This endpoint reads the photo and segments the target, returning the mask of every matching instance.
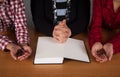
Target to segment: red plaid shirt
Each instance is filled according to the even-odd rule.
[[[102,42],[102,27],[104,27],[108,28],[112,30],[116,29],[120,29],[120,6],[117,10],[116,13],[114,12],[113,1],[114,0],[93,0],[93,13],[90,31],[89,36],[89,43],[91,48],[92,46],[95,42]],[[109,40],[108,41],[108,42],[113,44],[114,53],[120,52],[120,33],[119,31],[118,35],[117,35],[111,39]]]
[[[30,42],[29,41],[27,27],[26,28],[27,23],[26,22],[25,9],[24,5],[23,0],[5,0],[4,3],[0,4],[0,30],[1,32],[6,31],[8,27],[10,28],[14,28],[15,30],[17,41],[19,44],[26,43]],[[4,50],[6,45],[11,42],[13,41],[9,40],[7,36],[4,36],[0,35],[0,49]]]

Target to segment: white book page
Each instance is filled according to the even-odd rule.
[[[60,44],[55,41],[52,37],[40,37],[39,36],[38,41],[36,52],[34,63],[35,64],[40,64],[55,63],[62,63],[63,61],[63,52],[64,44]]]
[[[86,49],[84,43],[84,41],[75,39],[69,38],[65,44],[64,49],[64,57],[66,58],[73,59],[81,61],[90,62]]]

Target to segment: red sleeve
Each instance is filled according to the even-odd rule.
[[[114,37],[110,40],[108,42],[113,44],[113,46],[114,54],[120,52],[120,33]]]
[[[90,49],[94,43],[97,42],[101,42],[102,40],[102,9],[101,4],[102,0],[93,0],[93,6],[92,11],[93,9],[92,14],[92,18],[90,26],[89,37],[89,41]]]

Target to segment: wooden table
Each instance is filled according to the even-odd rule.
[[[35,65],[33,64],[37,41],[38,36],[43,36],[42,34],[38,33],[37,34],[34,30],[30,29],[31,44],[32,50],[33,48],[33,53],[29,58],[25,60],[20,62],[21,61],[16,61],[12,59],[9,53],[10,52],[0,52],[0,77],[120,77],[120,54],[117,54],[113,56],[112,61],[103,63],[102,64],[95,61],[93,57],[91,55],[90,50],[88,45],[88,41],[87,34],[80,34],[74,37],[74,38],[81,39],[85,41],[85,45],[86,45],[91,62],[92,63],[79,62],[81,61],[68,60],[66,59],[63,64],[49,65]]]

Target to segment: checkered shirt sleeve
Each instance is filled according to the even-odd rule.
[[[0,35],[0,49],[4,50],[7,44],[13,42],[9,40],[8,37]]]
[[[8,26],[10,22],[9,21],[12,21],[13,25],[13,26],[9,26],[9,27],[13,27],[14,26],[15,30],[16,34],[15,32],[16,36],[18,45],[19,44],[20,44],[24,43],[29,44],[29,40],[30,40],[28,36],[27,24],[26,20],[25,11],[25,7],[23,1],[23,0],[8,0],[8,1],[6,0],[4,1],[8,2],[9,1],[9,6],[9,8],[7,4],[3,7],[7,9],[3,10],[1,10],[0,13],[0,17],[1,15],[3,19],[4,17],[4,19],[1,25],[0,24],[0,28],[1,26],[0,31],[4,31],[5,27],[7,27],[7,24]],[[7,44],[12,42],[13,41],[9,40],[7,36],[4,36],[0,35],[0,49],[3,50],[4,50]],[[5,14],[6,12],[9,18],[10,16],[10,20],[8,20],[8,19]]]
[[[29,43],[28,33],[27,26],[25,13],[25,9],[24,5],[23,0],[14,0],[14,2],[13,2],[16,14],[15,15],[15,29],[16,33],[17,41],[19,44],[25,43]]]

